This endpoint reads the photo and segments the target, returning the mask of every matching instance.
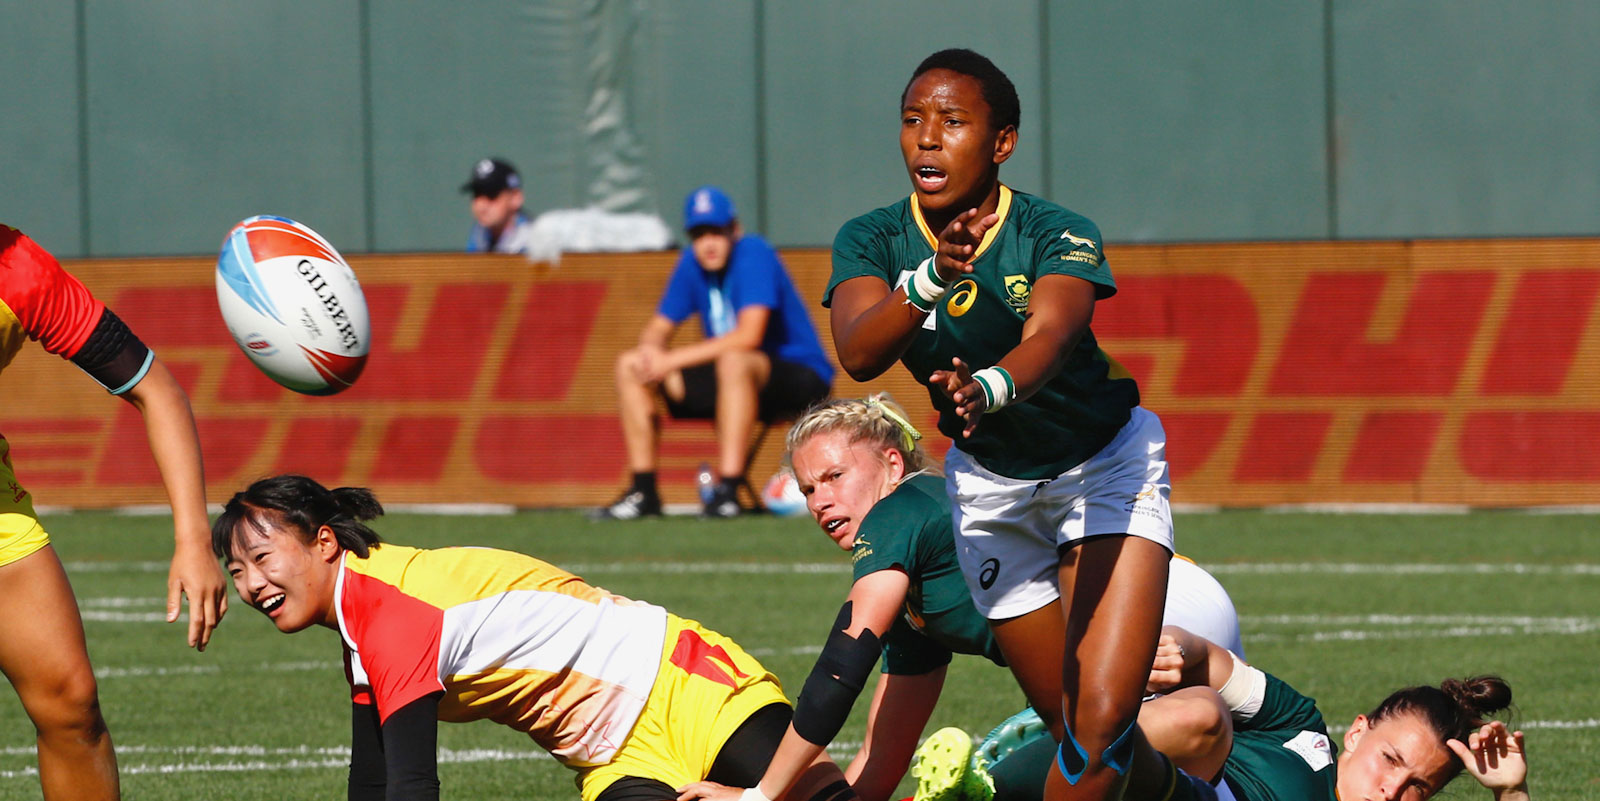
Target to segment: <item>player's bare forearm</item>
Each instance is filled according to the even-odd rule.
[[[847,775],[860,801],[888,801],[910,764],[922,733],[941,693],[948,666],[941,666],[926,674],[916,675],[881,674],[870,711],[864,743]]]
[[[123,396],[143,414],[150,448],[162,476],[180,538],[199,529],[202,541],[209,550],[209,532],[206,522],[203,470],[196,426],[187,397],[163,363],[157,358],[143,379]]]
[[[210,532],[206,514],[202,458],[194,418],[186,395],[160,359],[154,361],[147,375],[123,397],[142,412],[150,449],[161,475],[173,513],[175,538],[174,554],[169,572],[167,614],[169,622],[177,619],[181,597],[187,596],[190,606],[188,644],[203,650],[226,609],[225,581],[211,553]]]
[[[787,792],[804,771],[824,753],[824,747],[811,743],[798,734],[791,725],[785,733],[766,770],[758,785],[768,797],[776,798]]]
[[[1073,350],[1090,327],[1095,303],[1095,288],[1090,282],[1068,276],[1048,275],[1036,281],[1030,300],[1028,316],[1024,323],[1021,340],[998,364],[1009,373],[1015,386],[1012,402],[1025,400],[1057,376],[1066,364]]]
[[[903,289],[891,289],[883,280],[863,275],[846,281],[836,286],[832,300],[830,323],[840,364],[855,381],[867,381],[884,373],[901,357],[920,331],[927,314],[908,303]]]

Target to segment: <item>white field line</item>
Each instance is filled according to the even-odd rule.
[[[67,573],[116,572],[135,572],[150,573],[157,572],[164,573],[168,571],[170,565],[166,562],[154,561],[70,561],[63,563]]]
[[[119,773],[124,776],[147,774],[165,774],[207,772],[271,771],[318,769],[343,769],[349,766],[349,747],[313,748],[304,746],[296,748],[269,748],[253,746],[231,747],[182,747],[118,746],[116,750],[119,756],[135,754],[171,754],[187,756],[235,755],[289,757],[285,759],[212,762],[184,761],[165,763],[124,764],[119,766]],[[551,759],[545,751],[515,751],[495,749],[472,749],[460,750],[440,748],[438,758],[440,764],[469,763]],[[19,770],[0,770],[0,778],[6,779],[34,777],[38,775],[37,767],[27,767]],[[34,754],[34,748],[6,748],[4,754]]]
[[[1501,563],[1411,563],[1219,562],[1201,565],[1215,575],[1243,574],[1418,575],[1600,575],[1600,563],[1551,564]],[[659,561],[575,563],[560,566],[576,574],[842,574],[851,572],[850,563],[842,560],[838,562],[693,562]],[[66,563],[68,573],[113,572],[167,572],[168,563],[151,561],[75,561]]]
[[[759,659],[778,655],[795,656],[816,655],[822,653],[822,646],[817,644],[794,646],[781,648],[771,647],[745,649],[748,654]]]
[[[223,669],[217,665],[167,666],[104,667],[95,669],[95,677],[100,680],[118,678],[137,678],[155,676],[188,675],[209,675],[222,673]],[[239,670],[255,672],[276,672],[334,670],[343,666],[338,661],[304,661],[300,662],[268,663],[234,668],[230,667],[229,671]]]
[[[1391,626],[1414,625],[1474,625],[1573,626],[1600,625],[1600,617],[1500,615],[1426,615],[1367,614],[1361,615],[1240,615],[1240,623],[1264,625],[1358,625]]]
[[[1209,563],[1201,566],[1214,575],[1243,574],[1421,575],[1600,575],[1600,564],[1580,563],[1557,565],[1510,563],[1462,563],[1450,564],[1428,563]]]
[[[153,596],[147,597],[104,597],[78,598],[78,605],[80,609],[120,609],[138,607],[163,607],[166,599]]]
[[[1241,625],[1251,629],[1245,637],[1251,642],[1272,641],[1314,642],[1460,638],[1490,636],[1551,635],[1569,636],[1590,634],[1600,630],[1600,617],[1441,615],[1287,615],[1247,616],[1240,617]],[[1348,628],[1326,629],[1289,635],[1253,630],[1258,626],[1343,626]]]
[[[1260,506],[1260,511],[1269,514],[1329,514],[1346,515],[1355,514],[1378,515],[1464,515],[1472,512],[1472,507],[1462,504],[1384,503],[1307,503]]]

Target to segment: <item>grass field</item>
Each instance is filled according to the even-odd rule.
[[[1217,575],[1236,599],[1250,659],[1315,698],[1336,732],[1394,687],[1476,672],[1499,672],[1516,687],[1520,725],[1528,731],[1535,797],[1546,800],[1600,798],[1600,696],[1594,689],[1600,657],[1600,526],[1593,517],[1482,513],[1459,516],[1355,516],[1229,512],[1180,516],[1179,547]],[[236,604],[204,655],[183,649],[181,627],[160,623],[169,530],[166,518],[78,514],[46,519],[79,596],[105,709],[118,749],[125,796],[134,800],[343,798],[348,737],[348,699],[335,632],[319,629],[292,636],[279,635],[259,613]],[[847,559],[806,521],[769,519],[592,524],[573,513],[543,512],[503,517],[394,516],[378,521],[378,531],[396,543],[424,546],[475,544],[522,550],[566,567],[608,589],[654,602],[734,637],[798,690],[848,584]],[[440,726],[444,797],[462,799],[575,799],[570,774],[509,728],[483,723]],[[1022,704],[1008,673],[966,656],[958,658],[931,726],[956,725],[981,731]],[[11,692],[0,694],[0,799],[38,799],[31,727]],[[864,700],[840,736],[839,757],[862,735]],[[1441,798],[1489,798],[1488,794],[1463,778]]]

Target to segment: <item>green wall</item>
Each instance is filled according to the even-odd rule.
[[[0,0],[0,68],[11,102],[0,118],[0,219],[24,229],[64,257],[209,253],[234,221],[256,213],[281,213],[309,223],[346,251],[458,250],[470,223],[459,187],[476,158],[495,153],[519,164],[529,184],[529,212],[592,204],[658,212],[675,228],[682,194],[700,182],[720,183],[734,195],[748,224],[783,246],[826,246],[841,221],[908,192],[895,144],[895,100],[918,59],[941,46],[969,46],[992,57],[1016,82],[1024,104],[1020,147],[1004,174],[1013,187],[1045,195],[1096,219],[1111,242],[1597,234],[1600,224],[1600,5],[1572,0],[1517,6],[1468,0],[1269,2],[1173,0],[1122,3],[905,1],[537,0],[81,0],[45,3]]]

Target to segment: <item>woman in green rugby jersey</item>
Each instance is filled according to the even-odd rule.
[[[862,801],[885,801],[902,778],[939,697],[953,653],[980,655],[1004,665],[987,623],[974,606],[957,562],[950,506],[939,472],[918,443],[921,436],[900,406],[883,394],[864,399],[832,400],[812,407],[790,428],[787,452],[810,511],[823,532],[852,555],[853,581],[843,607],[800,697],[790,731],[750,798],[777,797],[824,749],[839,731],[880,656],[883,664],[868,714],[866,737],[845,775]],[[1174,557],[1165,620],[1205,634],[1241,653],[1237,616],[1225,589],[1194,563]],[[1038,799],[1056,746],[1036,716],[1012,726],[1008,757],[992,773],[997,799]],[[728,801],[741,797],[740,789],[701,783],[684,788],[683,799],[702,797]],[[1163,740],[1159,731],[1150,736],[1187,768],[1195,766],[1179,756],[1187,731],[1178,739]],[[1020,725],[1029,736],[1016,737]]]
[[[1523,733],[1487,717],[1510,707],[1512,688],[1498,676],[1482,676],[1402,689],[1391,694],[1366,715],[1357,715],[1336,747],[1315,702],[1281,680],[1243,662],[1220,647],[1182,628],[1167,626],[1162,641],[1179,658],[1158,662],[1150,677],[1151,685],[1174,693],[1165,697],[1210,695],[1212,719],[1191,714],[1200,707],[1191,706],[1183,713],[1195,747],[1215,754],[1215,760],[1195,778],[1176,770],[1145,743],[1137,747],[1125,798],[1218,801],[1422,801],[1437,794],[1464,769],[1499,801],[1529,801]],[[919,788],[918,801],[988,801],[990,784],[983,777],[989,765],[965,757],[971,738],[956,728],[936,732],[919,753],[919,770],[942,779]],[[1146,705],[1140,720],[1160,716],[1159,701]]]
[[[1020,110],[1014,86],[989,60],[968,50],[946,50],[924,59],[900,97],[900,147],[914,190],[909,198],[846,222],[833,243],[833,274],[824,296],[841,365],[859,382],[878,376],[898,359],[928,386],[942,432],[956,441],[945,462],[961,565],[977,609],[989,619],[1002,652],[1027,696],[1061,743],[1046,798],[1115,799],[1138,735],[1135,719],[1159,635],[1172,538],[1164,432],[1155,415],[1139,407],[1136,383],[1099,349],[1089,326],[1096,301],[1115,293],[1096,225],[1078,214],[1000,183],[999,169],[1017,147]]]

